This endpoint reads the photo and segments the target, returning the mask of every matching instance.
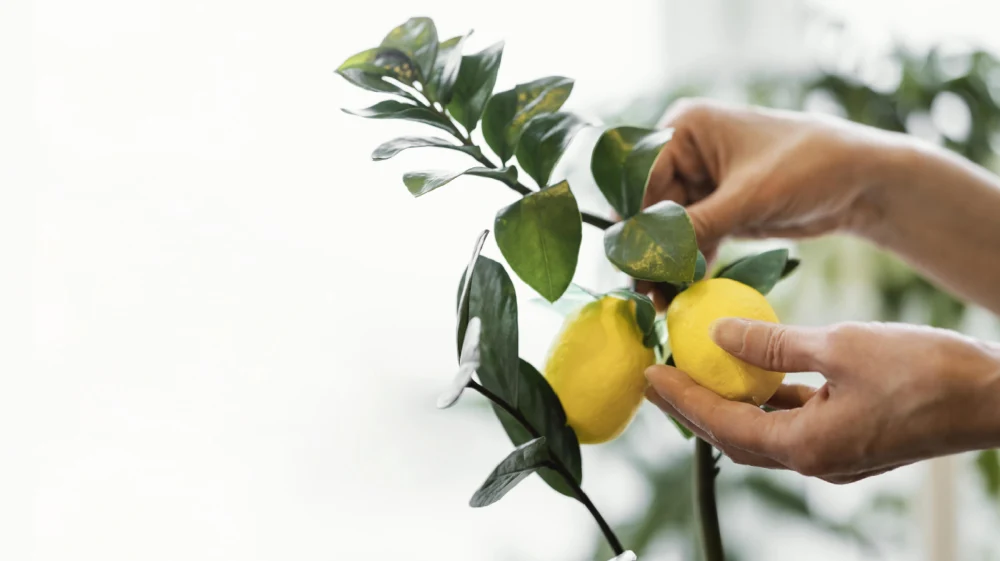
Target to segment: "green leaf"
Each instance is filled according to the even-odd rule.
[[[444,185],[463,175],[479,176],[498,180],[507,184],[516,183],[517,175],[517,169],[512,167],[499,169],[494,169],[482,167],[473,167],[464,171],[456,172],[445,170],[430,170],[404,173],[404,183],[414,197],[419,197]]]
[[[501,60],[504,46],[503,42],[499,42],[476,54],[463,56],[458,75],[452,90],[452,98],[447,107],[450,114],[471,133],[475,128],[483,113],[484,106],[492,94]]]
[[[487,104],[483,117],[483,134],[487,143],[503,162],[509,160],[513,155],[523,129],[529,120],[538,115],[558,111],[569,96],[573,87],[573,80],[562,77],[549,77],[518,85],[514,89],[501,92],[493,96]]]
[[[499,211],[495,221],[496,240],[502,254],[516,274],[527,284],[552,303],[565,292],[572,279],[576,268],[582,236],[582,225],[580,213],[576,200],[567,182],[563,181],[557,185],[532,193]]]
[[[798,258],[789,258],[785,265],[780,278],[783,279],[787,277],[793,273],[799,266],[801,262]]]
[[[449,132],[453,132],[453,127],[448,119],[441,114],[428,108],[392,100],[385,100],[367,108],[355,110],[344,109],[343,111],[349,114],[361,117],[375,119],[400,119],[414,121],[430,125]]]
[[[635,302],[635,319],[640,330],[644,336],[644,345],[652,349],[658,342],[658,338],[655,327],[656,311],[652,301],[647,296],[628,289],[616,289],[606,294],[618,298]]]
[[[728,278],[750,286],[765,295],[775,286],[780,279],[788,261],[788,249],[779,249],[765,252],[755,255],[744,257],[734,262],[720,271],[717,276],[723,278]]]
[[[405,84],[412,84],[417,76],[411,59],[402,51],[392,48],[379,47],[363,51],[350,57],[339,67],[336,72],[349,79],[344,73],[353,69],[374,76],[381,76],[393,78]]]
[[[433,70],[425,86],[425,93],[431,100],[440,102],[444,107],[451,99],[453,87],[458,75],[462,60],[462,49],[467,38],[472,34],[471,29],[467,34],[449,39],[440,43]]]
[[[702,280],[705,276],[707,271],[707,262],[702,252],[699,249],[697,256],[695,271],[694,281]]]
[[[416,98],[413,95],[394,84],[388,82],[383,79],[381,74],[370,72],[355,68],[336,72],[341,76],[354,85],[369,91],[398,95],[415,102]]]
[[[457,308],[457,326],[458,338],[457,338],[459,357],[461,357],[461,353],[464,346],[465,336],[465,332],[470,318],[469,315],[471,291],[471,284],[475,267],[489,231],[485,229],[478,237],[474,247],[474,251],[463,275],[458,295]]]
[[[438,37],[434,22],[430,18],[420,17],[411,19],[389,32],[381,43],[381,47],[397,49],[403,53],[416,64],[423,78],[429,77],[433,68],[438,48]]]
[[[540,468],[551,462],[544,436],[530,441],[518,447],[497,466],[473,496],[470,502],[470,507],[483,507],[493,504],[501,499],[520,482]]]
[[[419,147],[436,147],[454,150],[466,153],[476,158],[482,158],[482,151],[476,146],[457,145],[452,142],[438,137],[404,136],[386,142],[377,147],[373,152],[371,156],[373,160],[378,161],[386,160],[393,157],[402,151],[407,149]]]
[[[1000,450],[987,450],[981,452],[977,455],[976,464],[983,479],[984,485],[987,492],[993,499],[1000,500]]]
[[[574,136],[587,124],[578,117],[569,113],[553,113],[540,115],[531,120],[524,128],[515,152],[521,167],[541,186],[547,185],[553,169]]]
[[[564,410],[557,396],[541,373],[529,363],[521,359],[519,364],[520,382],[516,408],[537,431],[541,435],[546,438],[551,455],[564,466],[578,485],[582,483],[582,463],[579,443],[574,431],[568,426]],[[534,438],[520,423],[499,407],[493,407],[502,425],[513,443],[518,446]],[[550,468],[543,468],[538,472],[542,479],[557,492],[570,497],[576,498],[572,488],[558,472]]]
[[[630,190],[633,184],[627,184],[624,178],[626,162],[634,146],[644,138],[656,131],[648,129],[632,127],[617,127],[606,131],[601,135],[592,152],[591,169],[595,181],[605,198],[620,216],[626,219],[638,213],[641,208],[643,193],[636,190]]]
[[[609,260],[621,270],[636,279],[673,283],[692,282],[695,273],[698,249],[692,224],[684,209],[674,202],[662,201],[625,221],[615,224],[606,230],[604,240],[606,254]]]
[[[645,136],[636,143],[626,158],[623,173],[623,193],[629,194],[627,200],[629,204],[625,209],[629,212],[622,217],[629,218],[639,211],[646,192],[649,176],[655,161],[661,152],[663,147],[673,137],[673,129],[664,129]]]
[[[502,265],[487,257],[481,255],[475,264],[469,291],[469,310],[466,318],[460,318],[458,340],[463,342],[469,317],[479,317],[482,323],[482,331],[480,339],[480,367],[477,373],[483,386],[516,407],[522,378],[519,374],[517,301],[513,283]]]

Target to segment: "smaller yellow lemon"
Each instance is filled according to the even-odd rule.
[[[764,296],[751,287],[730,279],[715,278],[697,282],[681,293],[670,303],[666,315],[671,348],[676,366],[701,385],[727,399],[762,404],[770,398],[782,383],[785,374],[765,370],[734,357],[716,345],[710,336],[710,328],[713,322],[726,316],[777,323],[778,317]]]
[[[611,296],[606,296],[582,307],[567,319],[549,352],[544,375],[559,398],[567,415],[568,423],[574,430],[580,442],[586,444],[601,443],[617,437],[628,425],[642,401],[648,384],[643,371],[655,362],[655,352],[643,345],[643,337],[635,318],[635,302]]]

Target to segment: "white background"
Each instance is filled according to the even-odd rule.
[[[586,512],[533,479],[490,509],[469,510],[466,500],[510,445],[494,421],[470,404],[443,413],[433,409],[434,396],[454,373],[453,306],[456,283],[475,236],[513,195],[487,180],[468,179],[419,200],[412,199],[399,181],[404,170],[464,164],[460,156],[414,151],[387,163],[371,163],[367,155],[379,142],[418,129],[398,123],[364,121],[339,112],[374,102],[331,73],[346,56],[377,43],[387,30],[413,15],[432,15],[445,38],[475,27],[473,49],[508,40],[498,88],[553,73],[578,79],[569,108],[593,115],[608,111],[666,79],[663,68],[675,63],[663,46],[699,43],[650,0],[620,6],[537,2],[383,1],[350,5],[316,1],[6,0],[0,8],[0,112],[1,250],[4,370],[0,375],[0,560],[196,560],[443,559],[582,559],[591,546],[592,524]],[[876,38],[904,31],[919,39],[945,33],[987,36],[998,19],[982,17],[991,2],[952,2],[937,10],[911,2],[845,4]],[[587,488],[612,521],[642,507],[642,484],[623,462],[587,448]],[[531,304],[526,290],[522,299],[522,347],[537,365],[559,318]],[[588,229],[578,278],[596,287],[616,281],[601,264],[598,235]],[[801,558],[783,547],[761,546],[775,559]],[[601,209],[583,192],[584,206]]]

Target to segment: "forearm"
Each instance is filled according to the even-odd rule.
[[[872,184],[870,196],[877,211],[863,233],[874,242],[901,256],[917,269],[958,295],[1000,314],[1000,180],[989,172],[951,153],[896,136],[886,137],[877,149],[867,151],[867,173]]]

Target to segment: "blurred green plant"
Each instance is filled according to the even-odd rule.
[[[402,183],[417,198],[468,175],[497,181],[522,197],[498,212],[494,221],[495,239],[506,262],[518,277],[549,302],[559,302],[572,284],[585,223],[603,230],[606,258],[634,278],[660,283],[669,294],[677,294],[707,273],[687,212],[676,203],[665,202],[643,209],[642,204],[653,162],[672,133],[668,130],[621,126],[604,130],[591,154],[590,169],[603,196],[621,219],[617,223],[580,210],[568,181],[552,182],[552,173],[577,132],[593,125],[561,109],[573,89],[573,80],[559,76],[546,77],[493,93],[504,48],[502,41],[474,54],[463,54],[463,45],[470,32],[440,42],[433,20],[414,17],[388,33],[379,45],[351,56],[336,70],[347,82],[366,90],[395,97],[349,113],[363,118],[403,120],[424,124],[450,134],[454,140],[433,136],[407,136],[391,140],[376,148],[371,158],[383,161],[411,148],[428,147],[464,153],[479,165],[460,170],[431,170],[405,173]],[[516,448],[493,470],[469,503],[475,508],[495,503],[527,476],[536,473],[556,491],[580,501],[594,518],[616,560],[633,559],[583,489],[580,445],[556,393],[536,368],[519,357],[517,301],[513,284],[502,264],[479,255],[487,232],[481,233],[460,284],[457,306],[459,373],[438,402],[443,409],[455,403],[468,388],[491,400],[495,413]],[[718,457],[707,443],[697,440],[691,469],[698,493],[690,500],[700,517],[701,545],[707,561],[722,561],[724,557],[714,495]],[[726,276],[765,292],[794,268],[786,252],[755,257],[732,266]],[[646,296],[622,287],[607,294],[634,302],[634,320],[646,347],[655,347],[660,358],[667,356],[662,339],[656,336],[653,304]],[[477,129],[496,159],[489,157],[473,135]],[[533,180],[534,188],[523,183],[525,175]]]

